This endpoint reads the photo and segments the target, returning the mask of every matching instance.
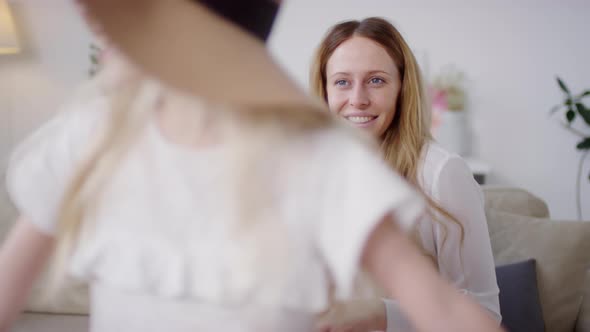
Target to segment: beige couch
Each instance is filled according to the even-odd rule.
[[[543,201],[527,192],[516,188],[485,187],[486,209],[496,264],[501,264],[520,261],[531,257],[537,259],[537,272],[541,305],[546,326],[548,332],[559,332],[563,331],[590,332],[590,280],[584,281],[590,260],[590,223],[550,220],[547,206]],[[63,332],[86,331],[88,327],[88,317],[82,314],[87,311],[87,298],[85,289],[78,285],[64,293],[56,305],[43,304],[35,294],[29,303],[27,311],[16,324],[12,332],[56,331]],[[38,294],[44,282],[41,281],[34,293]],[[6,223],[0,226],[0,238],[2,230],[8,228]]]
[[[563,331],[590,332],[590,281],[588,277],[588,271],[590,267],[590,222],[562,221],[549,219],[549,212],[546,205],[542,200],[523,190],[514,188],[486,187],[484,190],[486,202],[486,212],[494,257],[496,265],[516,262],[534,258],[537,263],[536,268],[540,302],[547,332],[559,332]]]

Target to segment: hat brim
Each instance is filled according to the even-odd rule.
[[[209,79],[203,79],[203,75],[208,76],[208,71],[213,71],[219,66],[218,74],[226,69],[230,71],[251,70],[275,64],[263,55],[267,53],[261,41],[197,3],[185,0],[78,0],[88,19],[100,29],[100,33],[133,63],[149,74],[174,87],[197,95],[205,93],[209,98],[232,98],[222,91],[214,91],[216,77],[220,80],[219,87],[226,78],[218,77],[211,74]],[[244,58],[251,62],[249,66],[229,62],[219,63],[220,59],[227,58],[227,54],[236,53],[236,49],[243,49],[245,53]]]

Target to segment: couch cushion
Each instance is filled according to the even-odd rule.
[[[89,320],[88,316],[72,315],[40,314],[29,313],[21,315],[12,328],[10,332],[85,332],[89,330]]]
[[[590,271],[586,272],[586,277],[584,287],[584,291],[582,303],[578,317],[578,320],[576,326],[575,332],[590,332]]]
[[[512,263],[532,258],[537,261],[539,293],[547,331],[573,331],[581,305],[585,275],[590,265],[590,222],[557,221],[512,214],[490,209],[486,210],[494,257],[497,265]]]
[[[502,319],[502,324],[509,332],[543,332],[545,328],[542,313],[537,286],[536,261],[531,259],[520,262],[503,265],[496,267],[496,273],[498,286],[500,290],[499,296]]]
[[[547,204],[541,199],[525,190],[519,188],[495,186],[483,186],[482,189],[484,194],[486,210],[489,208],[510,213],[540,218],[549,218],[549,210]]]
[[[36,283],[33,288],[25,309],[28,312],[41,313],[64,314],[87,315],[89,312],[89,293],[87,285],[76,281],[72,279],[66,281],[62,290],[57,293],[55,297],[48,299],[45,293],[48,283],[48,279],[45,272]]]

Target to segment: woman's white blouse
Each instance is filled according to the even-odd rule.
[[[427,252],[434,258],[441,275],[461,292],[472,298],[488,311],[499,323],[501,319],[499,304],[499,290],[496,279],[494,263],[484,207],[483,193],[464,160],[458,156],[450,153],[435,143],[430,143],[425,150],[419,170],[419,183],[426,194],[452,215],[460,221],[464,229],[464,239],[461,243],[461,233],[457,226],[440,215],[436,216],[447,226],[446,230],[438,223],[433,221],[427,214],[418,223],[420,237]],[[388,331],[404,332],[415,331],[400,310],[397,301],[386,299]]]

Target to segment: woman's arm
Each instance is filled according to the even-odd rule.
[[[18,315],[23,307],[33,283],[42,270],[51,253],[54,241],[52,237],[41,232],[25,218],[20,217],[5,240],[0,250],[0,332],[4,332],[8,331],[13,321]]]
[[[443,230],[439,224],[435,223],[434,234],[438,266],[441,276],[476,301],[484,308],[488,310],[491,316],[499,322],[501,321],[499,302],[499,289],[497,285],[494,260],[484,207],[483,194],[480,187],[475,181],[472,174],[467,165],[461,158],[454,156],[447,160],[438,175],[438,179],[433,185],[433,195],[440,205],[461,223],[464,233],[464,237],[461,241],[460,233],[456,224],[443,219],[448,228],[446,238]]]
[[[363,254],[363,265],[374,276],[376,280],[387,292],[390,297],[398,299],[401,309],[412,322],[418,331],[502,331],[496,321],[469,298],[444,282],[432,264],[422,255],[418,249],[401,231],[388,216],[371,234]]]
[[[457,224],[438,216],[446,225],[447,231],[437,222],[431,220],[437,264],[440,275],[463,293],[471,297],[481,305],[499,324],[501,320],[499,304],[499,291],[496,280],[494,263],[481,189],[474,179],[466,163],[460,157],[452,156],[444,161],[442,165],[432,177],[436,179],[429,190],[442,208],[449,212],[461,223],[464,233],[463,241]],[[387,331],[414,331],[407,321],[400,309],[399,303],[394,300],[385,299],[387,318]]]

